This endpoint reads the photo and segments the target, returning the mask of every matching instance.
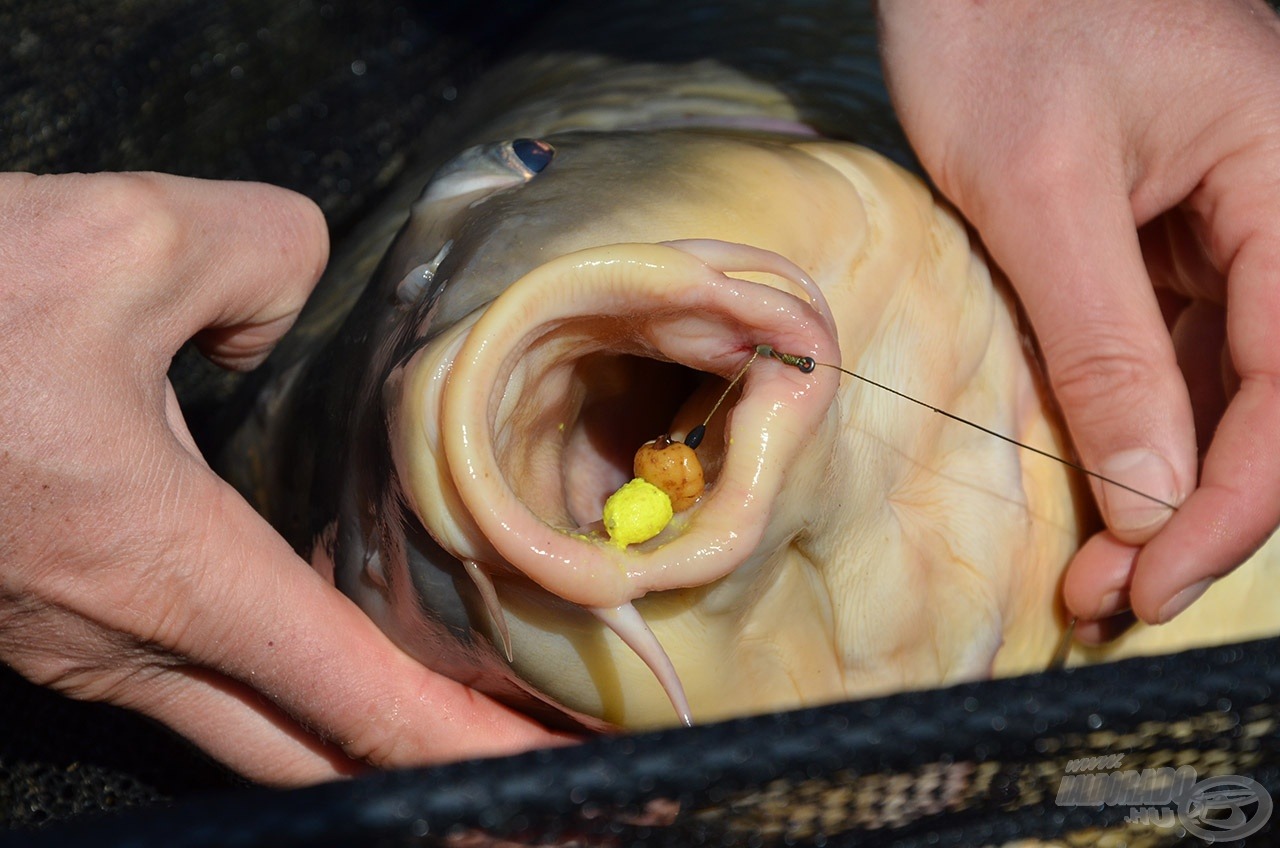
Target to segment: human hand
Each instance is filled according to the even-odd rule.
[[[944,194],[970,219],[1017,290],[1039,339],[1052,383],[1085,466],[1178,506],[1176,512],[1110,485],[1091,481],[1109,529],[1089,539],[1066,571],[1063,596],[1081,621],[1076,634],[1092,642],[1104,636],[1103,620],[1130,607],[1145,622],[1166,622],[1257,549],[1280,522],[1280,226],[1280,31],[1275,14],[1259,0],[1129,0],[1106,4],[880,0],[885,69],[898,113],[922,163]]]
[[[229,487],[210,471],[191,439],[165,373],[175,352],[191,336],[216,363],[239,370],[257,365],[293,321],[327,258],[327,233],[319,210],[301,196],[260,184],[207,182],[155,174],[42,176],[0,175],[0,615],[0,658],[28,678],[78,698],[112,702],[161,720],[234,769],[256,780],[284,784],[309,782],[354,771],[361,761],[389,767],[551,745],[560,738],[466,687],[430,672],[395,648],[357,608],[320,577]]]

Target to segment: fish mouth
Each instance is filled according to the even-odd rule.
[[[765,546],[775,546],[796,529],[772,526],[771,517],[796,456],[811,447],[829,413],[839,380],[829,368],[807,372],[756,352],[760,345],[826,362],[840,361],[832,315],[816,285],[790,262],[771,252],[717,240],[597,247],[556,258],[526,274],[451,338],[419,352],[408,394],[420,449],[400,445],[398,461],[412,505],[436,540],[466,563],[472,574],[510,578],[517,573],[553,595],[594,612],[647,662],[683,713],[671,664],[630,604],[650,592],[707,585],[731,574]],[[623,546],[610,541],[600,526],[601,508],[607,496],[632,477],[632,456],[641,444],[664,434],[679,439],[705,421],[707,434],[697,449],[707,485],[700,499],[647,542]],[[423,511],[424,504],[444,504],[443,510]]]

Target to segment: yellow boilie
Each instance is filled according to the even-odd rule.
[[[646,541],[657,535],[667,526],[673,515],[671,499],[660,488],[640,478],[635,478],[623,485],[608,498],[603,509],[604,526],[612,542],[621,547]]]
[[[603,523],[612,543],[621,547],[646,541],[661,533],[675,513],[690,508],[705,490],[704,474],[694,449],[665,435],[641,446],[632,461],[635,478],[624,484],[607,499],[603,511]]]

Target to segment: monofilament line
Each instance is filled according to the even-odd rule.
[[[725,400],[732,389],[744,375],[757,358],[761,352],[757,349],[728,384],[706,417],[703,423],[692,428],[683,441],[689,448],[696,449],[704,438],[706,429],[712,418]]]
[[[757,348],[758,353],[766,355],[806,372],[812,371],[815,364],[837,370],[863,382],[930,410],[935,413],[971,427],[1028,451],[1058,462],[1081,473],[1135,494],[1176,512],[1177,506],[1157,497],[1087,468],[1078,463],[1036,447],[1021,442],[999,432],[964,418],[837,365],[815,361],[812,357],[799,356],[777,352],[767,345],[762,345]]]

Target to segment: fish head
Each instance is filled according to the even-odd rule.
[[[875,180],[840,146],[803,138],[720,131],[570,133],[473,147],[442,168],[420,197],[366,296],[381,306],[386,339],[370,370],[389,457],[380,496],[352,495],[329,536],[337,581],[395,640],[425,663],[508,700],[546,703],[584,722],[645,727],[838,698],[855,691],[839,633],[847,608],[831,591],[878,580],[873,543],[858,551],[817,539],[851,533],[840,517],[883,514],[885,492],[859,484],[848,408],[838,401],[841,373],[826,366],[808,370],[759,352],[770,350],[837,364],[869,345],[896,285],[891,275],[875,275],[865,309],[858,305],[859,270],[888,242],[865,184]],[[623,545],[611,540],[600,519],[608,497],[634,476],[632,458],[641,444],[664,435],[681,440],[701,424],[706,434],[696,451],[706,482],[702,495],[649,540]],[[1001,641],[987,615],[963,662],[988,669]],[[883,163],[908,199],[934,210],[929,192],[895,166]],[[370,501],[384,516],[369,527]]]

